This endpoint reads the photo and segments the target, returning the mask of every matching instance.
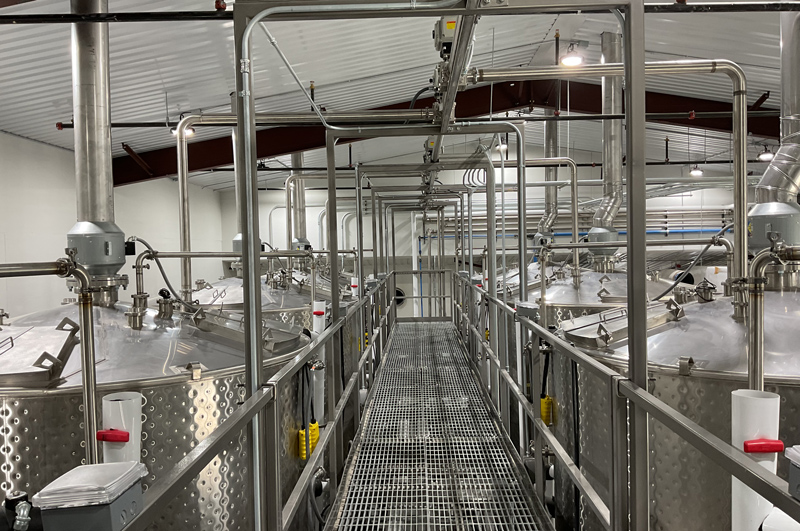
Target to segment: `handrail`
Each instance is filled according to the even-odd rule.
[[[280,456],[278,404],[279,390],[286,380],[296,375],[307,362],[325,348],[335,343],[347,323],[354,319],[362,321],[364,316],[361,312],[372,297],[389,287],[388,277],[379,281],[376,286],[350,307],[346,315],[336,320],[265,383],[265,387],[248,399],[176,465],[167,475],[160,479],[147,491],[144,508],[126,528],[132,531],[143,531],[170,504],[177,494],[203,470],[213,458],[257,416],[266,409],[268,421],[264,427],[268,434],[267,439],[279,443],[265,448],[279,453],[268,457],[274,465],[279,463]],[[320,462],[326,454],[327,447],[341,430],[338,424],[344,420],[344,411],[349,402],[357,398],[356,390],[362,372],[373,357],[379,358],[385,328],[389,323],[394,306],[393,297],[381,318],[372,323],[373,329],[369,346],[363,349],[359,346],[360,357],[335,405],[327,426],[321,433],[321,437],[314,452],[310,456],[286,504],[280,504],[281,489],[272,492],[274,513],[270,515],[270,522],[276,529],[286,529],[290,527],[305,496],[309,485]],[[272,481],[280,482],[279,466],[267,469]],[[346,454],[346,447],[337,448]],[[280,523],[276,521],[279,515]]]
[[[581,367],[608,383],[612,396],[638,406],[704,455],[794,519],[800,521],[800,502],[790,494],[787,482],[765,469],[741,451],[719,438],[620,374],[528,318],[515,315],[515,320],[524,328],[547,343],[557,352],[561,353]],[[487,356],[525,415],[532,420],[535,434],[541,436],[552,449],[557,459],[565,466],[570,479],[585,497],[586,501],[600,518],[607,529],[622,529],[628,517],[627,512],[620,514],[619,507],[626,507],[627,499],[622,503],[614,496],[627,496],[627,489],[611,489],[611,510],[602,501],[594,488],[566,454],[555,436],[539,417],[539,410],[525,395],[518,383],[500,363],[473,322],[469,320],[467,309],[454,302],[462,319],[466,319],[472,336],[476,337],[481,349]],[[455,285],[479,296],[479,302],[472,300],[469,304],[483,305],[485,301],[508,313],[517,313],[485,290],[473,285],[466,279],[454,274]],[[627,476],[615,477],[627,471],[627,445],[623,444],[612,453],[612,484],[617,485],[621,481],[623,487],[629,481]],[[536,457],[541,460],[540,449]]]

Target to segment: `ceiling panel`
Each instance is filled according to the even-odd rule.
[[[432,18],[409,19],[345,20],[270,23],[270,28],[304,83],[316,81],[318,102],[331,110],[365,109],[405,101],[426,84],[439,58],[431,41]],[[110,24],[113,121],[173,121],[186,112],[227,112],[233,87],[233,49],[232,22],[189,22],[177,24],[159,23]],[[56,131],[55,122],[71,120],[70,27],[63,25],[40,26],[0,27],[0,130],[67,148],[72,146],[72,130]],[[751,104],[764,90],[773,93],[767,105],[776,105],[779,97],[779,64],[778,13],[651,15],[647,16],[647,60],[691,58],[726,58],[740,63],[749,77]],[[483,17],[476,30],[474,65],[483,67],[549,64],[554,60],[552,40],[558,28],[565,46],[573,39],[589,41],[589,47],[583,50],[588,62],[599,62],[601,32],[619,30],[613,15],[588,15]],[[305,111],[309,106],[261,32],[254,39],[255,92],[259,111]],[[715,154],[727,158],[730,141],[725,134],[697,131],[685,137],[685,128],[659,126],[648,131],[648,159],[663,159],[663,138],[669,135],[673,157],[699,159]],[[650,90],[721,100],[730,100],[730,81],[723,75],[647,78]],[[392,160],[404,156],[419,158],[420,139],[363,142],[353,146],[356,161]],[[174,139],[167,127],[155,129],[114,129],[113,152],[120,156],[123,141],[140,152],[173,145]],[[561,145],[590,152],[600,152],[600,125],[596,122],[572,122],[561,127]],[[196,10],[210,8],[211,3],[194,0],[142,0],[135,3],[110,0],[110,11]],[[0,13],[60,13],[69,8],[66,0],[41,0],[4,9]],[[216,187],[230,186],[231,177],[218,173],[195,177],[200,185]],[[528,124],[527,141],[535,146],[541,143],[542,124]],[[225,128],[199,128],[193,141],[224,135]],[[347,161],[347,146],[341,146],[339,159]],[[454,139],[452,149],[470,147]],[[319,152],[311,152],[307,159],[319,162]]]

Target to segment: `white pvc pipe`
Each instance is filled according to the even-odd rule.
[[[128,442],[103,442],[103,463],[113,463],[133,461],[141,461],[142,419],[142,409],[144,402],[144,396],[137,392],[120,392],[103,396],[102,405],[103,430],[116,430],[128,433],[129,438]]]
[[[800,524],[778,509],[774,509],[766,519],[762,526],[762,531],[800,531]]]
[[[731,445],[744,451],[744,442],[757,439],[770,439],[777,440],[779,435],[780,397],[774,393],[743,389],[732,391],[732,414]],[[732,531],[758,531],[763,522],[773,509],[773,505],[737,479],[732,477]],[[775,473],[777,468],[777,453],[767,453],[763,454],[747,454],[766,469]]]
[[[313,301],[312,311],[313,315],[313,330],[314,334],[318,335],[322,333],[325,329],[326,311],[326,303],[323,301]]]

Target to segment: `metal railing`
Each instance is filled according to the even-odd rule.
[[[266,419],[264,431],[266,466],[266,492],[254,492],[252,502],[263,504],[269,531],[289,529],[308,493],[316,472],[326,458],[331,487],[335,492],[348,452],[343,436],[346,420],[352,420],[357,430],[361,415],[358,390],[371,386],[378,369],[382,352],[388,347],[389,334],[396,319],[396,299],[394,295],[394,275],[388,275],[356,302],[349,306],[345,315],[332,323],[291,361],[269,379],[262,390],[249,398],[214,431],[188,454],[164,477],[156,482],[146,491],[143,509],[125,529],[129,531],[143,531],[163,512],[177,495],[232,441],[239,437],[242,429],[263,411]],[[324,360],[326,367],[326,426],[320,430],[320,438],[315,449],[309,456],[286,502],[282,500],[283,485],[280,466],[283,444],[282,408],[281,395],[308,362],[316,359]],[[347,366],[353,368],[344,376],[341,371]],[[349,407],[353,412],[352,417],[344,414]],[[347,329],[356,331],[346,338]]]
[[[528,318],[518,315],[516,310],[467,279],[454,273],[452,284],[454,297],[452,310],[453,320],[472,359],[477,365],[484,384],[507,432],[511,433],[509,400],[515,400],[520,414],[520,455],[528,453],[529,432],[533,434],[533,453],[536,496],[543,502],[545,493],[544,444],[563,467],[569,478],[606,529],[613,531],[627,530],[634,517],[629,501],[629,445],[628,407],[637,406],[715,463],[793,518],[800,521],[800,502],[790,494],[787,482],[762,467],[751,458],[691,420],[614,370],[581,351]],[[607,487],[609,503],[604,502],[595,487],[581,470],[550,428],[542,419],[538,400],[541,390],[539,358],[540,347],[565,357],[570,363],[603,382],[608,395],[609,429],[611,436],[611,468]],[[492,306],[514,323],[518,358],[523,355],[525,345],[533,345],[524,358],[528,365],[514,378],[501,354],[493,352],[485,335],[488,307]],[[505,337],[499,343],[511,344],[506,326],[496,332]]]

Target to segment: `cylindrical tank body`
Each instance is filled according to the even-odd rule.
[[[684,306],[685,317],[652,330],[648,338],[650,393],[726,442],[731,442],[731,392],[747,387],[746,326],[733,320],[729,296],[705,304],[689,303]],[[660,423],[650,419],[651,529],[659,531],[704,531],[710,529],[731,529],[731,476]],[[611,501],[608,492],[611,458],[610,445],[609,390],[601,380],[572,365],[565,357],[556,355],[554,360],[551,387],[555,396],[554,432],[571,456],[576,456],[580,467],[605,501]],[[795,318],[800,309],[800,293],[792,291],[767,291],[765,295],[765,358],[766,390],[781,396],[781,423],[779,437],[787,446],[799,443],[796,419],[800,411],[800,360],[795,354],[799,338]],[[600,522],[588,506],[575,497],[573,487],[564,470],[556,466],[556,500],[559,515],[567,528],[590,530],[602,529]],[[627,346],[621,341],[602,349],[585,350],[624,375],[627,369]],[[778,475],[787,478],[788,462],[781,454],[778,458]],[[693,365],[686,365],[687,357],[693,357]]]
[[[98,402],[107,394],[123,391],[142,393],[141,459],[150,473],[142,480],[145,490],[169,472],[182,458],[215,430],[243,402],[244,360],[239,321],[210,315],[196,325],[190,318],[158,319],[156,310],[148,310],[141,331],[128,328],[125,315],[128,305],[117,304],[113,307],[95,307],[97,358]],[[31,495],[84,460],[80,355],[75,344],[67,345],[76,351],[69,357],[59,380],[38,382],[39,388],[0,387],[0,429],[5,436],[3,473],[0,482],[1,491],[25,490]],[[224,452],[217,456],[153,523],[151,530],[217,530],[252,529],[251,486],[247,472],[249,461],[246,429]],[[2,353],[8,363],[27,347],[53,350],[52,331],[65,316],[77,322],[77,306],[67,306],[15,319],[0,332],[0,343],[10,336],[16,336],[15,346]],[[284,502],[302,471],[303,462],[298,458],[297,433],[301,420],[299,381],[291,381],[277,399],[281,401],[283,427],[280,436],[283,446],[281,463]],[[269,325],[271,340],[264,346],[270,356],[264,366],[265,379],[273,375],[308,343],[297,327]],[[296,529],[306,529],[309,525],[302,510],[298,515]]]

